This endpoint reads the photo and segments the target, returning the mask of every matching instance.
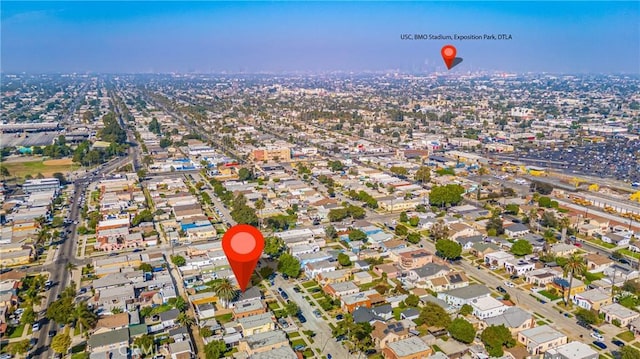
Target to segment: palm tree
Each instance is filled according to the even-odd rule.
[[[79,325],[80,332],[83,332],[83,328],[93,328],[97,322],[98,316],[87,306],[86,302],[82,302],[76,305],[72,314],[75,325]]]
[[[572,284],[574,276],[578,274],[581,275],[586,271],[586,266],[582,257],[581,257],[576,254],[572,254],[568,259],[563,269],[564,276],[569,275],[569,282],[568,293],[566,297],[563,294],[563,299],[566,307],[569,297],[571,296]]]
[[[65,267],[69,272],[70,274],[73,270],[77,269],[77,265],[74,264],[70,262],[68,263],[67,263]]]
[[[237,293],[236,289],[228,278],[223,278],[216,282],[213,287],[214,291],[220,300],[224,302],[225,308],[230,301],[236,297]]]
[[[180,313],[177,317],[176,321],[182,326],[185,327],[190,327],[195,324],[195,320],[191,317],[185,313]]]
[[[262,226],[261,212],[265,207],[265,203],[263,199],[264,198],[259,198],[255,203],[255,207],[258,211],[258,215],[259,227],[260,229]]]

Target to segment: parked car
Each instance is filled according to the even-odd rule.
[[[600,341],[604,340],[604,338],[601,334],[596,332],[592,332],[591,335],[591,337],[599,341]]]
[[[515,288],[515,284],[509,281],[506,281],[505,283],[504,281],[504,285],[510,288]]]
[[[496,290],[502,293],[507,293],[507,292],[503,287],[499,286],[495,289],[498,289]]]
[[[320,318],[322,316],[320,311],[316,309],[316,310],[313,311],[314,316],[316,316],[316,318]]]
[[[338,314],[336,317],[336,320],[343,320],[344,316],[342,314]]]
[[[40,329],[40,325],[39,322],[35,322],[37,323],[34,323],[32,327],[32,331],[34,331],[34,332],[39,330]]]
[[[613,344],[619,347],[624,347],[625,345],[625,343],[620,340],[616,340],[618,339],[612,341]]]
[[[307,320],[306,319],[302,313],[299,313],[297,316],[297,317],[301,323],[306,323]]]
[[[607,349],[607,345],[605,343],[598,341],[594,341],[593,344],[594,345],[601,349]]]
[[[56,335],[56,331],[55,330],[51,330],[48,332],[48,336],[50,337],[54,337]]]

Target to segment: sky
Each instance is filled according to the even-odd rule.
[[[0,1],[0,71],[5,72],[90,72],[125,73],[189,72],[214,73],[365,71],[392,71],[427,73],[446,70],[439,50],[446,44],[454,45],[463,62],[451,70],[462,73],[480,70],[516,72],[585,73],[617,73],[640,74],[640,1],[600,2],[585,1],[561,2],[444,2],[170,2],[166,1],[118,2],[58,2],[4,1]],[[467,35],[500,34],[511,34],[512,40],[401,40],[401,34]]]

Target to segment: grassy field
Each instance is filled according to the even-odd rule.
[[[46,177],[50,177],[54,173],[59,172],[65,174],[70,171],[78,169],[80,165],[74,164],[70,158],[51,160],[42,161],[44,160],[28,161],[7,161],[2,163],[2,166],[6,167],[10,173],[10,177],[18,177],[23,178],[27,175],[34,177],[39,173]]]
[[[634,340],[635,338],[634,334],[630,331],[625,331],[625,332],[618,334],[617,337],[626,342],[629,342]]]

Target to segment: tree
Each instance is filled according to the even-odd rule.
[[[249,169],[245,168],[241,168],[238,172],[239,180],[242,181],[247,181],[253,179],[253,175],[251,171]]]
[[[218,359],[222,357],[227,350],[227,347],[225,342],[221,340],[214,340],[205,345],[205,359]]]
[[[134,217],[131,221],[131,223],[134,227],[139,225],[140,223],[145,222],[149,222],[153,221],[153,214],[150,210],[146,209],[140,212],[134,216]]]
[[[153,271],[153,266],[147,263],[142,263],[139,267],[138,269],[143,271],[149,273]]]
[[[418,296],[414,294],[409,294],[405,300],[404,301],[405,305],[408,307],[417,307],[419,303],[419,299],[420,300]]]
[[[10,176],[10,172],[7,168],[7,167],[0,165],[0,174],[3,178],[4,180],[4,177],[8,177]]]
[[[476,331],[472,324],[463,318],[459,317],[459,318],[454,319],[447,329],[453,338],[459,341],[467,344],[471,343],[475,339]]]
[[[407,227],[401,224],[398,224],[395,229],[395,234],[399,236],[405,236],[408,234],[408,230]]]
[[[170,258],[173,264],[174,264],[179,267],[184,266],[186,263],[186,259],[183,257],[179,255],[174,255],[176,256],[171,256]]]
[[[97,323],[98,317],[88,306],[86,302],[79,302],[75,307],[72,313],[72,322],[77,326],[78,326],[81,332],[85,329],[93,328]]]
[[[551,208],[551,200],[549,197],[543,196],[538,199],[538,206],[541,207],[547,208]]]
[[[400,177],[406,177],[408,174],[408,172],[406,168],[405,167],[397,166],[392,166],[390,169],[391,172],[396,175]]]
[[[563,270],[564,275],[569,275],[569,283],[568,292],[566,298],[563,293],[563,300],[566,306],[569,299],[573,283],[573,279],[575,275],[582,275],[586,270],[586,266],[582,257],[581,257],[576,254],[572,254],[568,259],[566,264],[564,265]]]
[[[439,305],[432,302],[427,302],[421,310],[419,317],[420,321],[430,327],[446,328],[451,324],[451,319],[448,313],[441,307]]]
[[[348,255],[347,255],[343,253],[339,253],[337,257],[337,259],[340,265],[344,267],[352,266],[351,265],[352,263]]]
[[[268,255],[273,258],[278,258],[285,248],[285,243],[280,237],[270,236],[265,238],[265,242],[264,253]]]
[[[462,196],[465,192],[464,188],[460,185],[456,184],[449,184],[442,186],[433,186],[429,195],[429,201],[431,205],[435,206],[456,205],[462,201]]]
[[[459,258],[462,252],[462,246],[453,240],[443,239],[436,242],[436,249],[438,254],[442,257],[446,259],[454,259]]]
[[[337,234],[337,232],[334,226],[330,225],[325,227],[325,236],[329,239],[334,239],[338,237]]]
[[[150,356],[155,350],[155,342],[153,336],[148,334],[143,335],[135,338],[134,341],[134,345],[141,350],[142,355],[145,357]]]
[[[211,337],[213,335],[213,331],[208,327],[203,327],[199,330],[202,337],[205,338]]]
[[[225,306],[232,300],[236,297],[238,293],[236,289],[228,278],[223,278],[214,283],[213,290],[216,294],[220,300],[224,302]]]
[[[521,239],[514,242],[511,248],[511,253],[512,253],[517,256],[522,256],[530,254],[533,252],[533,248],[532,244],[527,241],[528,240]]]
[[[280,272],[289,276],[289,277],[296,278],[300,275],[300,262],[298,259],[287,253],[285,253],[280,257],[277,268]]]
[[[520,209],[518,205],[513,203],[509,204],[507,204],[505,208],[505,212],[509,214],[516,215],[519,213]]]
[[[158,121],[155,117],[153,117],[148,126],[148,130],[151,132],[156,134],[157,135],[161,135],[161,126]]]
[[[623,347],[619,350],[620,355],[620,359],[640,359],[640,351],[632,347],[632,346],[627,345]]]
[[[328,166],[331,170],[333,172],[338,172],[343,170],[344,168],[344,166],[341,161],[337,160],[335,161],[328,161]]]
[[[52,177],[57,178],[60,182],[61,185],[66,185],[67,183],[67,181],[63,173],[57,172],[56,172],[52,174]]]
[[[421,239],[420,234],[414,232],[407,234],[406,240],[410,243],[414,244],[418,244],[419,243]]]
[[[492,215],[492,216],[487,222],[485,227],[487,231],[487,232],[492,231],[492,233],[496,233],[493,235],[500,235],[504,233],[503,221],[497,213],[496,213]]]
[[[445,239],[448,237],[449,232],[449,228],[442,219],[440,219],[435,223],[434,223],[430,230],[430,235],[433,239],[436,242],[440,240]]]
[[[481,340],[484,344],[488,352],[489,356],[494,357],[502,357],[504,353],[503,350],[503,345],[509,348],[515,346],[516,343],[508,328],[503,325],[497,326],[492,325],[484,329],[481,335]]]
[[[46,317],[58,323],[67,324],[69,323],[73,313],[74,309],[72,298],[61,297],[50,304],[46,312]]]
[[[350,241],[366,241],[367,239],[368,238],[366,233],[361,230],[357,229],[352,229],[349,233],[349,235],[348,236]]]
[[[71,338],[68,334],[64,333],[58,333],[52,340],[50,346],[56,353],[65,354],[66,354],[71,344]]]
[[[176,321],[178,323],[184,327],[189,327],[195,324],[195,322],[194,318],[183,312],[182,312],[177,316]]]
[[[7,346],[7,351],[12,354],[15,355],[20,354],[24,354],[28,352],[30,345],[30,339],[26,339],[21,341],[10,343]]]
[[[582,308],[578,308],[578,309],[575,315],[578,320],[589,324],[597,324],[599,320],[597,312],[596,312]]]
[[[173,306],[181,312],[185,312],[187,308],[187,303],[182,296],[178,296],[173,304]]]
[[[293,301],[288,301],[285,305],[285,311],[289,316],[293,316],[297,315],[300,311],[300,309],[298,305]]]
[[[407,215],[406,211],[402,211],[400,214],[399,219],[399,221],[405,223],[409,221],[409,219]]]
[[[414,177],[416,181],[423,183],[427,182],[426,183],[430,182],[431,178],[431,170],[430,168],[425,166],[421,166],[416,172]]]
[[[20,322],[23,324],[30,324],[34,322],[37,318],[37,316],[34,310],[33,311],[33,306],[28,306],[24,311],[21,317]]]
[[[415,216],[411,216],[413,217],[409,218],[409,222],[410,226],[415,227],[417,227],[419,223],[420,220],[419,217]]]
[[[473,308],[472,306],[468,304],[465,304],[460,308],[459,313],[461,315],[466,316],[472,313],[473,313]]]

